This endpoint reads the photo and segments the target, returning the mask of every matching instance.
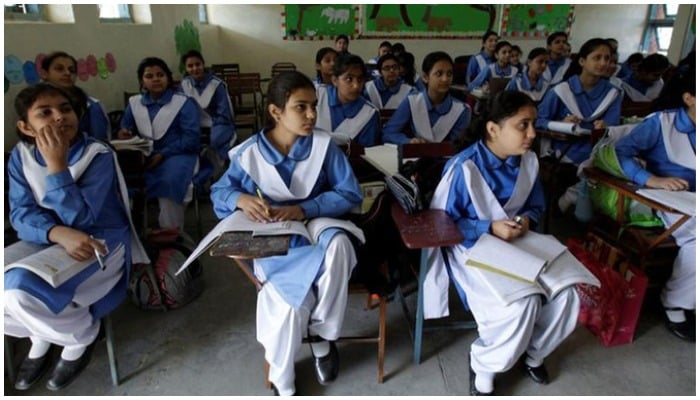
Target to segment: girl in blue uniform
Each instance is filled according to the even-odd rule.
[[[16,337],[27,337],[32,341],[29,353],[20,368],[14,387],[19,390],[27,390],[44,375],[50,364],[49,349],[52,344],[63,347],[60,359],[54,367],[47,384],[47,389],[56,390],[68,386],[89,363],[92,345],[98,334],[101,318],[117,307],[126,296],[131,262],[149,262],[130,223],[127,193],[113,153],[105,144],[78,131],[79,124],[75,105],[67,92],[57,86],[43,83],[23,89],[16,97],[15,108],[19,119],[17,126],[21,141],[13,149],[8,165],[10,220],[20,239],[40,245],[58,244],[74,259],[81,261],[94,257],[95,250],[104,255],[104,270],[95,262],[61,285],[55,288],[36,275],[23,268],[14,268],[4,273],[4,334]],[[104,245],[97,239],[105,239]]]
[[[147,161],[145,174],[147,197],[159,199],[159,224],[161,228],[178,228],[182,231],[184,227],[185,206],[192,198],[192,180],[197,164],[200,139],[200,115],[199,107],[193,99],[175,91],[172,87],[172,72],[163,60],[153,57],[147,57],[138,66],[137,74],[143,94],[132,96],[125,111],[118,137],[122,139],[129,139],[134,133],[153,141],[153,149]]]
[[[517,68],[518,72],[522,72],[522,71],[524,67],[523,63],[520,61],[523,54],[522,50],[519,46],[515,45],[514,44],[511,48],[510,63],[513,67]]]
[[[668,59],[663,55],[657,53],[645,57],[634,72],[621,80],[621,87],[625,93],[625,97],[634,102],[647,102],[655,100],[660,94],[664,84],[662,77],[670,65]]]
[[[329,132],[337,144],[345,144],[351,141],[366,147],[379,144],[380,136],[380,122],[378,109],[362,96],[365,82],[366,72],[364,61],[358,56],[352,55],[347,55],[336,58],[334,69],[332,80],[333,86],[317,86],[318,107],[317,105],[318,114],[316,122],[316,128]]]
[[[422,79],[427,88],[422,91],[413,91],[403,100],[383,129],[383,142],[397,144],[453,141],[459,137],[467,128],[471,119],[471,110],[466,104],[456,99],[449,94],[449,90],[453,77],[453,62],[450,56],[443,52],[433,52],[426,56],[422,65]],[[403,132],[409,123],[414,137],[409,137]]]
[[[397,57],[389,53],[381,57],[377,63],[377,70],[381,72],[381,76],[366,83],[365,86],[364,96],[378,109],[396,109],[413,87],[403,82],[399,75],[399,65]]]
[[[315,61],[315,66],[317,73],[313,84],[317,87],[320,85],[332,85],[332,80],[335,61],[338,55],[337,51],[330,47],[323,47],[317,51]]]
[[[547,68],[544,72],[543,75],[546,81],[548,81],[551,86],[563,80],[571,64],[571,59],[569,56],[569,51],[570,47],[568,43],[568,35],[564,32],[556,32],[549,35],[546,40],[547,45],[547,49],[549,53],[549,59]]]
[[[205,71],[205,62],[201,53],[195,50],[190,50],[181,57],[181,61],[185,68],[187,74],[183,79],[179,87],[182,92],[195,100],[200,108],[200,126],[204,129],[209,129],[210,133],[209,138],[210,146],[222,160],[227,159],[227,153],[233,145],[236,139],[236,132],[234,122],[233,108],[226,83],[209,72]]]
[[[50,54],[44,57],[41,63],[40,75],[43,81],[56,85],[64,89],[75,98],[76,102],[80,103],[83,114],[79,115],[80,121],[79,132],[85,132],[89,135],[104,141],[109,141],[111,138],[111,130],[109,118],[98,99],[89,96],[81,89],[75,85],[77,74],[77,62],[74,57],[62,51],[58,51]]]
[[[503,78],[512,78],[518,73],[518,69],[510,64],[510,58],[511,46],[509,42],[505,41],[497,42],[494,52],[495,62],[482,69],[479,73],[467,86],[467,90],[470,91],[484,86],[488,87],[488,82],[492,77]]]
[[[399,75],[404,82],[409,85],[414,87],[419,90],[423,90],[425,86],[422,81],[420,75],[416,70],[415,63],[415,57],[412,53],[404,51],[398,54],[394,53],[397,57],[399,65]]]
[[[482,46],[480,52],[471,57],[468,64],[465,77],[465,82],[468,86],[478,75],[478,74],[490,64],[496,61],[495,58],[495,50],[499,37],[497,33],[493,31],[487,31],[482,37]]]
[[[671,78],[660,100],[663,106],[663,111],[652,114],[628,134],[617,142],[615,147],[622,169],[629,178],[639,185],[654,188],[676,191],[681,190],[696,191],[696,133],[695,70],[691,70],[682,76]],[[676,243],[680,248],[678,255],[674,262],[672,273],[661,294],[661,302],[665,309],[666,324],[671,331],[680,338],[695,341],[696,271],[696,219],[694,215],[673,233]],[[660,216],[667,228],[680,218],[679,214],[660,212]],[[636,158],[645,159],[646,169],[637,162]]]
[[[510,91],[519,91],[528,95],[533,101],[538,102],[541,100],[549,87],[549,85],[542,75],[547,66],[548,55],[547,50],[542,47],[532,49],[528,55],[526,67],[508,83],[505,90]]]
[[[243,213],[250,219],[258,222],[314,219],[320,217],[338,217],[363,201],[359,186],[346,158],[327,133],[314,130],[316,115],[316,96],[313,84],[306,76],[296,71],[280,73],[269,84],[266,128],[231,150],[229,170],[212,187],[211,197],[217,217],[224,218],[235,212]],[[270,365],[269,379],[276,394],[291,395],[295,393],[294,361],[301,347],[303,338],[309,336],[317,377],[321,384],[327,384],[334,380],[338,372],[338,353],[334,343],[341,329],[347,300],[347,283],[357,259],[348,232],[333,225],[322,231],[316,245],[299,236],[293,236],[287,255],[261,258],[254,261],[255,275],[262,282],[266,282],[258,293],[257,308],[257,339],[265,349],[265,358]]]
[[[538,220],[545,206],[543,190],[538,175],[538,158],[530,149],[536,136],[534,126],[536,111],[533,101],[523,93],[505,91],[492,98],[477,127],[484,137],[449,160],[431,203],[431,208],[444,210],[453,219],[465,238],[461,244],[447,248],[445,263],[438,248],[428,259],[433,261],[425,281],[425,318],[439,318],[448,315],[448,286],[451,279],[464,303],[468,305],[477,323],[479,336],[470,346],[470,395],[491,394],[494,390],[494,376],[510,369],[522,358],[528,375],[537,383],[546,384],[549,379],[543,360],[576,328],[579,306],[579,300],[574,286],[565,289],[546,303],[540,295],[529,295],[504,306],[474,274],[472,267],[464,266],[471,248],[482,234],[488,233],[507,241],[523,236]]]

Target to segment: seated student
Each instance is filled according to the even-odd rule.
[[[413,54],[408,52],[404,52],[397,56],[399,67],[399,75],[403,82],[411,86],[415,87],[419,90],[425,89],[423,82],[422,82],[420,74],[416,71],[415,64],[415,58]]]
[[[518,73],[518,69],[510,64],[510,56],[511,46],[509,42],[505,41],[497,42],[494,52],[496,62],[490,64],[486,67],[482,69],[480,73],[467,85],[467,91],[472,91],[479,88],[488,88],[488,82],[492,77],[501,78],[512,78]]]
[[[380,77],[366,83],[365,88],[364,95],[377,109],[396,109],[400,103],[412,89],[410,85],[403,83],[399,76],[399,68],[398,59],[392,54],[386,54],[379,59],[378,65],[378,69],[381,73]]]
[[[96,261],[74,277],[55,288],[33,273],[23,268],[12,269],[4,273],[4,333],[11,336],[31,339],[31,346],[27,358],[22,362],[14,386],[18,390],[27,390],[40,379],[49,368],[51,358],[49,352],[51,345],[62,346],[62,351],[46,385],[49,390],[59,390],[71,383],[87,366],[100,328],[100,319],[112,311],[126,298],[129,270],[132,262],[149,262],[131,224],[126,189],[120,185],[116,158],[108,146],[79,131],[78,111],[85,103],[76,103],[64,89],[50,84],[41,83],[24,89],[15,98],[15,107],[18,118],[17,127],[21,141],[13,149],[8,165],[10,220],[20,239],[41,245],[60,244],[72,258],[81,261],[91,258],[96,251],[104,255],[107,268],[103,270]],[[105,239],[104,245],[97,239]]]
[[[148,158],[145,173],[147,198],[158,198],[159,206],[159,227],[164,228],[178,228],[184,233],[185,206],[192,198],[192,181],[198,156],[200,139],[200,122],[199,107],[193,99],[175,91],[172,87],[172,72],[163,60],[155,57],[147,57],[140,62],[137,71],[140,86],[143,93],[130,98],[123,117],[118,135],[119,139],[127,139],[136,133],[153,142],[153,150]]]
[[[216,216],[223,219],[234,212],[243,212],[250,219],[257,222],[313,219],[319,217],[338,217],[363,201],[359,185],[345,156],[326,133],[314,130],[316,96],[312,82],[300,72],[283,72],[270,81],[268,92],[267,123],[264,129],[229,152],[231,162],[228,170],[212,187],[211,196]],[[347,300],[348,281],[357,261],[350,234],[338,227],[330,227],[321,234],[317,244],[311,244],[301,236],[293,236],[288,255],[260,258],[254,261],[255,276],[264,283],[258,294],[256,315],[257,339],[265,349],[265,359],[270,364],[269,377],[276,395],[295,395],[295,360],[301,348],[303,337],[309,337],[317,379],[323,385],[333,382],[338,374],[339,356],[334,342],[341,331]],[[256,194],[259,189],[264,199]]]
[[[338,53],[339,56],[342,55],[350,54],[348,49],[349,47],[349,40],[350,40],[348,36],[344,34],[341,34],[336,37],[335,42],[335,49]]]
[[[532,49],[528,55],[526,67],[507,84],[505,91],[519,91],[528,95],[534,101],[539,103],[549,87],[548,82],[544,80],[542,74],[547,67],[548,53],[546,49],[542,47]]]
[[[664,85],[662,76],[670,66],[668,59],[663,55],[657,53],[645,57],[632,74],[621,80],[621,86],[625,94],[625,97],[635,102],[647,102],[652,101],[658,97]]]
[[[494,63],[496,61],[495,56],[495,50],[499,37],[497,33],[489,30],[482,35],[482,46],[480,52],[472,56],[469,60],[465,76],[465,84],[469,85],[479,74],[484,69],[490,64]]]
[[[228,150],[233,146],[237,138],[234,122],[233,108],[226,83],[211,73],[205,70],[205,63],[201,53],[195,50],[190,50],[181,57],[181,61],[185,68],[187,74],[183,79],[179,87],[180,91],[194,99],[200,107],[200,127],[210,129],[210,146],[214,149],[221,160],[226,159]]]
[[[338,55],[337,51],[330,47],[323,47],[317,51],[315,60],[316,76],[313,82],[316,87],[320,85],[332,85],[333,72],[335,61]]]
[[[559,82],[565,79],[564,76],[571,65],[571,61],[567,47],[570,49],[567,41],[569,36],[564,32],[554,32],[548,36],[546,40],[549,57],[548,66],[543,75],[545,80],[548,81],[550,85],[554,85]]]
[[[382,41],[378,47],[377,56],[370,58],[367,62],[367,64],[377,64],[380,58],[386,54],[391,53],[391,43],[387,41]],[[377,69],[373,69],[371,72],[373,78],[377,78],[381,76],[381,72]]]
[[[414,90],[403,100],[396,111],[384,127],[382,139],[383,143],[393,143],[397,144],[453,141],[459,137],[467,128],[471,119],[471,109],[464,103],[452,97],[449,93],[450,86],[452,82],[453,61],[447,53],[439,51],[430,53],[425,57],[422,66],[422,79],[426,87],[423,91]],[[403,131],[410,125],[414,137],[408,137]]]
[[[509,61],[512,66],[517,68],[518,72],[522,72],[524,67],[523,63],[520,60],[522,56],[523,53],[521,48],[520,47],[516,45],[512,45],[511,50],[510,60]]]
[[[613,53],[605,73],[603,77],[608,79],[614,86],[622,90],[621,85],[622,87],[622,81],[616,76],[620,69],[620,64],[618,63],[619,59],[619,53]]]
[[[659,189],[696,191],[696,87],[695,70],[691,70],[684,74],[672,77],[660,98],[661,111],[652,114],[615,144],[615,149],[625,175],[639,185]],[[680,250],[674,262],[671,277],[666,283],[661,294],[661,302],[665,310],[666,325],[672,333],[684,340],[695,341],[696,275],[696,219],[695,215],[672,233]],[[667,228],[680,218],[679,214],[660,212],[660,216]],[[641,157],[646,163],[646,168],[642,167],[636,159]]]
[[[616,76],[621,79],[631,76],[638,66],[644,59],[644,55],[641,53],[632,53],[625,61],[625,62],[620,65],[620,69],[617,73]]]
[[[390,52],[396,56],[398,57],[402,54],[407,52],[406,51],[405,46],[400,42],[395,42],[395,43],[391,45],[391,49]]]
[[[95,98],[88,96],[82,89],[75,85],[77,74],[77,61],[73,56],[61,51],[57,51],[48,55],[43,58],[41,63],[40,76],[44,82],[50,83],[58,86],[64,89],[80,103],[86,105],[79,116],[80,122],[80,132],[85,132],[89,135],[103,141],[109,141],[111,138],[111,128],[109,118],[100,102]]]
[[[539,294],[529,295],[504,306],[472,272],[475,268],[465,266],[469,251],[481,235],[488,233],[507,241],[523,236],[536,224],[545,207],[544,192],[538,176],[538,158],[530,149],[536,137],[534,125],[537,112],[533,101],[523,93],[504,91],[490,99],[488,109],[481,116],[477,128],[483,138],[449,160],[431,203],[431,208],[444,210],[455,222],[465,238],[462,243],[447,248],[445,256],[429,257],[433,261],[425,281],[425,318],[439,318],[447,315],[449,280],[453,282],[464,304],[468,305],[477,323],[479,336],[471,345],[469,355],[470,395],[493,394],[495,374],[507,371],[522,359],[523,367],[535,382],[546,385],[550,380],[544,361],[576,328],[580,301],[574,286],[567,288],[547,302]],[[516,216],[520,217],[521,223],[514,222]]]
[[[362,95],[366,74],[365,64],[359,56],[351,55],[337,57],[334,67],[333,80],[333,86],[318,86],[317,91],[318,100],[317,111],[316,128],[322,129],[331,134],[337,144],[344,144],[351,141],[366,147],[379,144],[380,136],[380,120],[379,111],[367,100]]]

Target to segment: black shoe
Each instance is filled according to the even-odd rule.
[[[43,376],[48,369],[49,363],[49,351],[45,355],[39,358],[31,358],[27,357],[20,366],[14,387],[18,390],[27,390]]]
[[[696,328],[694,323],[690,319],[686,318],[686,320],[682,322],[671,322],[668,318],[666,312],[664,312],[665,322],[666,327],[676,336],[683,340],[691,342],[695,342],[695,332]]]
[[[279,392],[275,385],[271,383],[271,387],[274,396],[280,396]],[[294,393],[290,396],[295,396],[296,394]]]
[[[525,369],[530,378],[536,383],[545,385],[549,383],[549,377],[548,372],[546,368],[543,364],[537,367],[532,367],[524,363]]]
[[[335,342],[329,340],[330,349],[328,354],[322,357],[314,357],[314,364],[317,380],[321,385],[325,385],[329,384],[335,380],[338,374],[339,368],[339,356]]]
[[[94,343],[87,347],[83,355],[76,360],[72,361],[68,361],[60,358],[53,370],[50,378],[46,385],[47,389],[54,391],[59,390],[69,385],[85,368],[89,363]]]
[[[469,365],[469,385],[470,393],[469,391],[470,396],[489,396],[493,394],[493,392],[481,392],[476,388],[475,383],[475,378],[476,376],[474,370]]]

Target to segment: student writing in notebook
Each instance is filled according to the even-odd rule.
[[[480,284],[472,267],[466,266],[469,250],[482,234],[488,233],[507,241],[520,237],[533,228],[544,208],[544,194],[538,175],[538,158],[530,149],[536,136],[534,126],[536,111],[533,101],[526,95],[519,92],[505,91],[490,99],[487,110],[482,114],[476,126],[483,138],[452,158],[445,167],[431,204],[431,208],[443,209],[453,219],[465,238],[462,243],[447,249],[445,262],[438,248],[429,259],[433,261],[425,281],[425,318],[439,318],[447,315],[447,296],[450,277],[465,306],[470,309],[478,325],[479,337],[472,343],[469,354],[470,395],[493,394],[495,374],[507,371],[520,362],[533,380],[541,384],[548,383],[549,377],[544,361],[576,327],[579,305],[579,299],[574,286],[564,289],[546,303],[541,295],[528,295],[504,306],[485,284]]]
[[[13,149],[8,166],[10,217],[12,225],[21,240],[43,245],[58,244],[73,258],[80,261],[92,258],[96,251],[104,255],[104,270],[96,261],[75,276],[56,288],[26,269],[14,268],[4,273],[4,331],[6,335],[31,339],[31,345],[28,356],[21,364],[14,387],[19,390],[27,390],[43,376],[51,365],[50,348],[53,344],[62,348],[59,360],[53,367],[46,387],[51,390],[58,390],[70,384],[90,362],[92,348],[100,329],[100,319],[118,306],[126,298],[129,270],[132,262],[149,262],[130,223],[128,199],[125,186],[121,183],[116,159],[110,148],[79,130],[78,111],[85,103],[74,103],[69,94],[57,86],[43,83],[23,89],[15,98],[15,108],[18,116],[17,129],[21,140]],[[96,239],[105,239],[104,245]]]
[[[280,73],[269,83],[266,128],[229,152],[231,164],[225,174],[212,187],[211,197],[217,217],[224,218],[235,212],[242,212],[250,219],[258,222],[313,219],[319,217],[338,217],[363,201],[359,186],[347,159],[328,134],[314,129],[317,99],[313,84],[306,76],[296,71]],[[294,363],[305,337],[309,337],[317,379],[323,385],[333,382],[338,373],[339,357],[334,341],[339,337],[345,311],[349,277],[357,261],[350,234],[342,229],[331,227],[322,232],[317,244],[311,244],[302,236],[292,236],[288,255],[261,258],[254,261],[255,276],[264,284],[258,293],[257,308],[257,339],[265,349],[265,358],[270,365],[269,376],[275,394],[292,395],[296,392]]]
[[[659,100],[660,111],[652,114],[615,144],[615,150],[625,175],[638,184],[646,187],[676,191],[685,190],[696,192],[696,87],[695,70],[691,70],[683,74],[674,76],[667,84]],[[673,271],[661,294],[661,302],[665,309],[666,326],[679,338],[695,341],[696,271],[696,219],[694,215],[672,234],[680,250],[673,264]],[[667,228],[680,218],[679,214],[660,212],[660,216]],[[636,159],[638,157],[646,161],[646,168],[642,167]]]

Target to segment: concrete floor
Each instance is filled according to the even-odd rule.
[[[67,396],[90,395],[114,396],[183,395],[272,395],[264,386],[263,349],[255,340],[255,289],[228,259],[205,256],[201,260],[204,265],[205,290],[200,298],[183,308],[167,312],[139,310],[127,300],[113,315],[121,383],[118,387],[112,386],[104,341],[96,346],[91,363],[77,380],[60,392],[50,392],[45,387],[46,377],[28,391],[17,392],[6,377],[4,395],[58,395]],[[552,382],[545,386],[533,383],[518,366],[496,378],[496,393],[500,395],[629,395],[696,395],[696,344],[681,341],[670,334],[661,321],[655,294],[650,292],[632,344],[609,348],[603,347],[585,327],[580,326],[546,361]],[[412,363],[412,345],[399,301],[388,303],[385,383],[377,384],[376,349],[372,344],[339,343],[341,366],[339,377],[331,386],[321,386],[315,380],[309,347],[305,346],[297,361],[297,394],[302,395],[375,396],[398,395],[468,395],[467,357],[469,346],[477,336],[477,331],[447,331],[429,332],[424,335],[423,360],[419,366]],[[363,296],[351,296],[346,316],[345,334],[375,333],[377,312],[363,310]],[[14,345],[17,362],[21,362],[29,346],[24,339]],[[205,232],[215,223],[209,204],[205,204],[203,217]],[[556,227],[572,232],[573,220],[558,220]],[[196,232],[191,207],[188,212],[188,231]],[[415,295],[409,298],[409,305],[415,309]]]

